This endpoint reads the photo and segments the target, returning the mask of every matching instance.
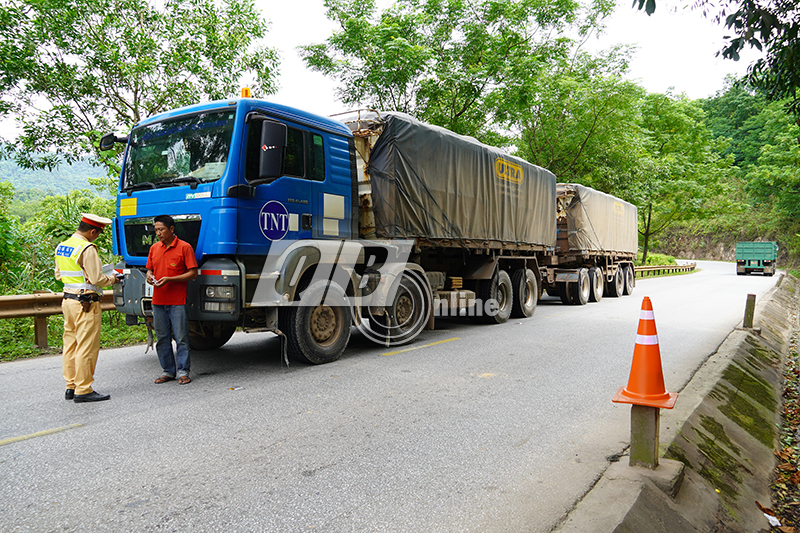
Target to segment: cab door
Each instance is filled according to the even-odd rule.
[[[263,120],[252,120],[246,126],[246,153],[244,157],[244,183],[257,183],[251,187],[242,189],[246,194],[238,194],[238,239],[237,254],[242,255],[265,255],[273,242],[306,239],[312,238],[313,220],[315,209],[313,179],[315,175],[308,165],[307,146],[312,140],[310,132],[288,123],[286,151],[283,176],[268,183],[258,183],[258,166]]]

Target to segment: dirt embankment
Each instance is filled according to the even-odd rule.
[[[693,232],[670,229],[660,236],[652,251],[683,259],[731,261],[735,261],[735,247],[737,241],[777,241],[779,246],[778,259],[778,268],[785,269],[797,268],[800,264],[797,259],[789,256],[787,247],[782,245],[780,239],[773,235],[755,235]]]

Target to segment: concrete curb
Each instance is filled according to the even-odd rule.
[[[713,355],[703,364],[680,392],[680,397],[673,410],[661,410],[661,427],[661,445],[662,457],[656,470],[628,466],[628,456],[609,466],[597,483],[553,531],[561,533],[605,532],[670,533],[688,531],[713,531],[750,532],[770,529],[767,520],[755,504],[756,500],[769,508],[770,496],[769,488],[775,463],[774,451],[782,406],[782,369],[792,328],[792,309],[797,299],[798,279],[783,275],[775,286],[757,305],[755,323],[759,328],[733,331]]]

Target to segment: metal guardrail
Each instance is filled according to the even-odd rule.
[[[696,267],[696,263],[691,263],[684,265],[654,265],[634,266],[636,277],[656,276],[679,272],[686,272],[693,271]]]
[[[35,344],[41,348],[48,347],[47,334],[47,317],[62,313],[61,304],[63,297],[63,293],[54,293],[46,291],[32,294],[0,296],[0,319],[34,317],[34,332]],[[114,310],[113,297],[113,291],[107,289],[101,297],[101,307],[102,311]]]

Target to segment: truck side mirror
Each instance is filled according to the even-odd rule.
[[[259,149],[259,171],[258,176],[259,180],[268,183],[282,176],[284,172],[284,164],[287,141],[287,135],[288,129],[285,124],[269,120],[264,120],[262,124],[261,141]]]
[[[107,133],[101,137],[99,145],[99,150],[104,151],[111,150],[115,143],[128,143],[128,137],[118,137],[113,133]]]

